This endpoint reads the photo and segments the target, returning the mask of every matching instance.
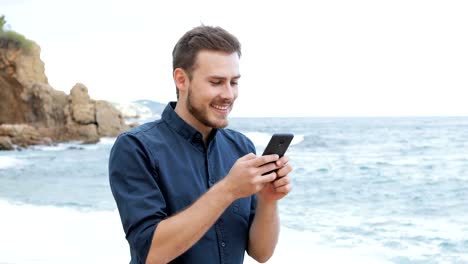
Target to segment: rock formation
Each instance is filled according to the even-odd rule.
[[[95,101],[89,97],[87,88],[82,84],[78,83],[71,89],[70,96],[49,86],[44,70],[44,64],[40,59],[40,47],[35,43],[32,48],[27,51],[20,48],[8,46],[0,46],[0,149],[12,149],[14,145],[23,147],[35,144],[44,144],[52,142],[75,140],[91,143],[98,142],[100,137],[109,136],[116,136],[128,128],[123,119],[122,114],[109,103],[102,101]]]

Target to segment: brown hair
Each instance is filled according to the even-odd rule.
[[[177,68],[181,68],[187,72],[189,78],[191,79],[194,68],[196,57],[199,51],[204,50],[220,51],[228,53],[232,53],[236,52],[241,57],[241,47],[240,43],[236,37],[227,31],[220,27],[214,27],[202,25],[194,28],[183,35],[179,40],[175,46],[172,53],[173,59],[173,71]],[[177,88],[177,97],[178,99],[179,92]]]

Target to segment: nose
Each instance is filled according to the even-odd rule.
[[[233,100],[235,97],[236,90],[235,92],[236,87],[233,87],[228,81],[226,85],[225,84],[225,89],[223,89],[222,98],[226,100]]]

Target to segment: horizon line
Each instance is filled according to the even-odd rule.
[[[232,116],[228,118],[468,118],[468,115],[348,115],[321,115],[323,116],[316,115],[318,116],[311,115],[306,116],[300,115],[302,116]]]

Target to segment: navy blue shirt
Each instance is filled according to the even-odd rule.
[[[111,189],[117,204],[124,230],[130,247],[131,263],[145,263],[155,229],[159,222],[190,206],[211,187],[226,176],[237,159],[249,153],[255,153],[255,148],[251,141],[241,133],[228,129],[213,129],[207,148],[203,142],[202,135],[177,115],[174,110],[176,102],[171,102],[165,109],[160,120],[144,124],[128,131],[118,137],[111,151],[109,162],[109,173]],[[243,263],[244,254],[248,244],[249,229],[255,213],[256,199],[252,196],[234,201],[202,238],[187,251],[170,263],[229,263],[238,264]]]

